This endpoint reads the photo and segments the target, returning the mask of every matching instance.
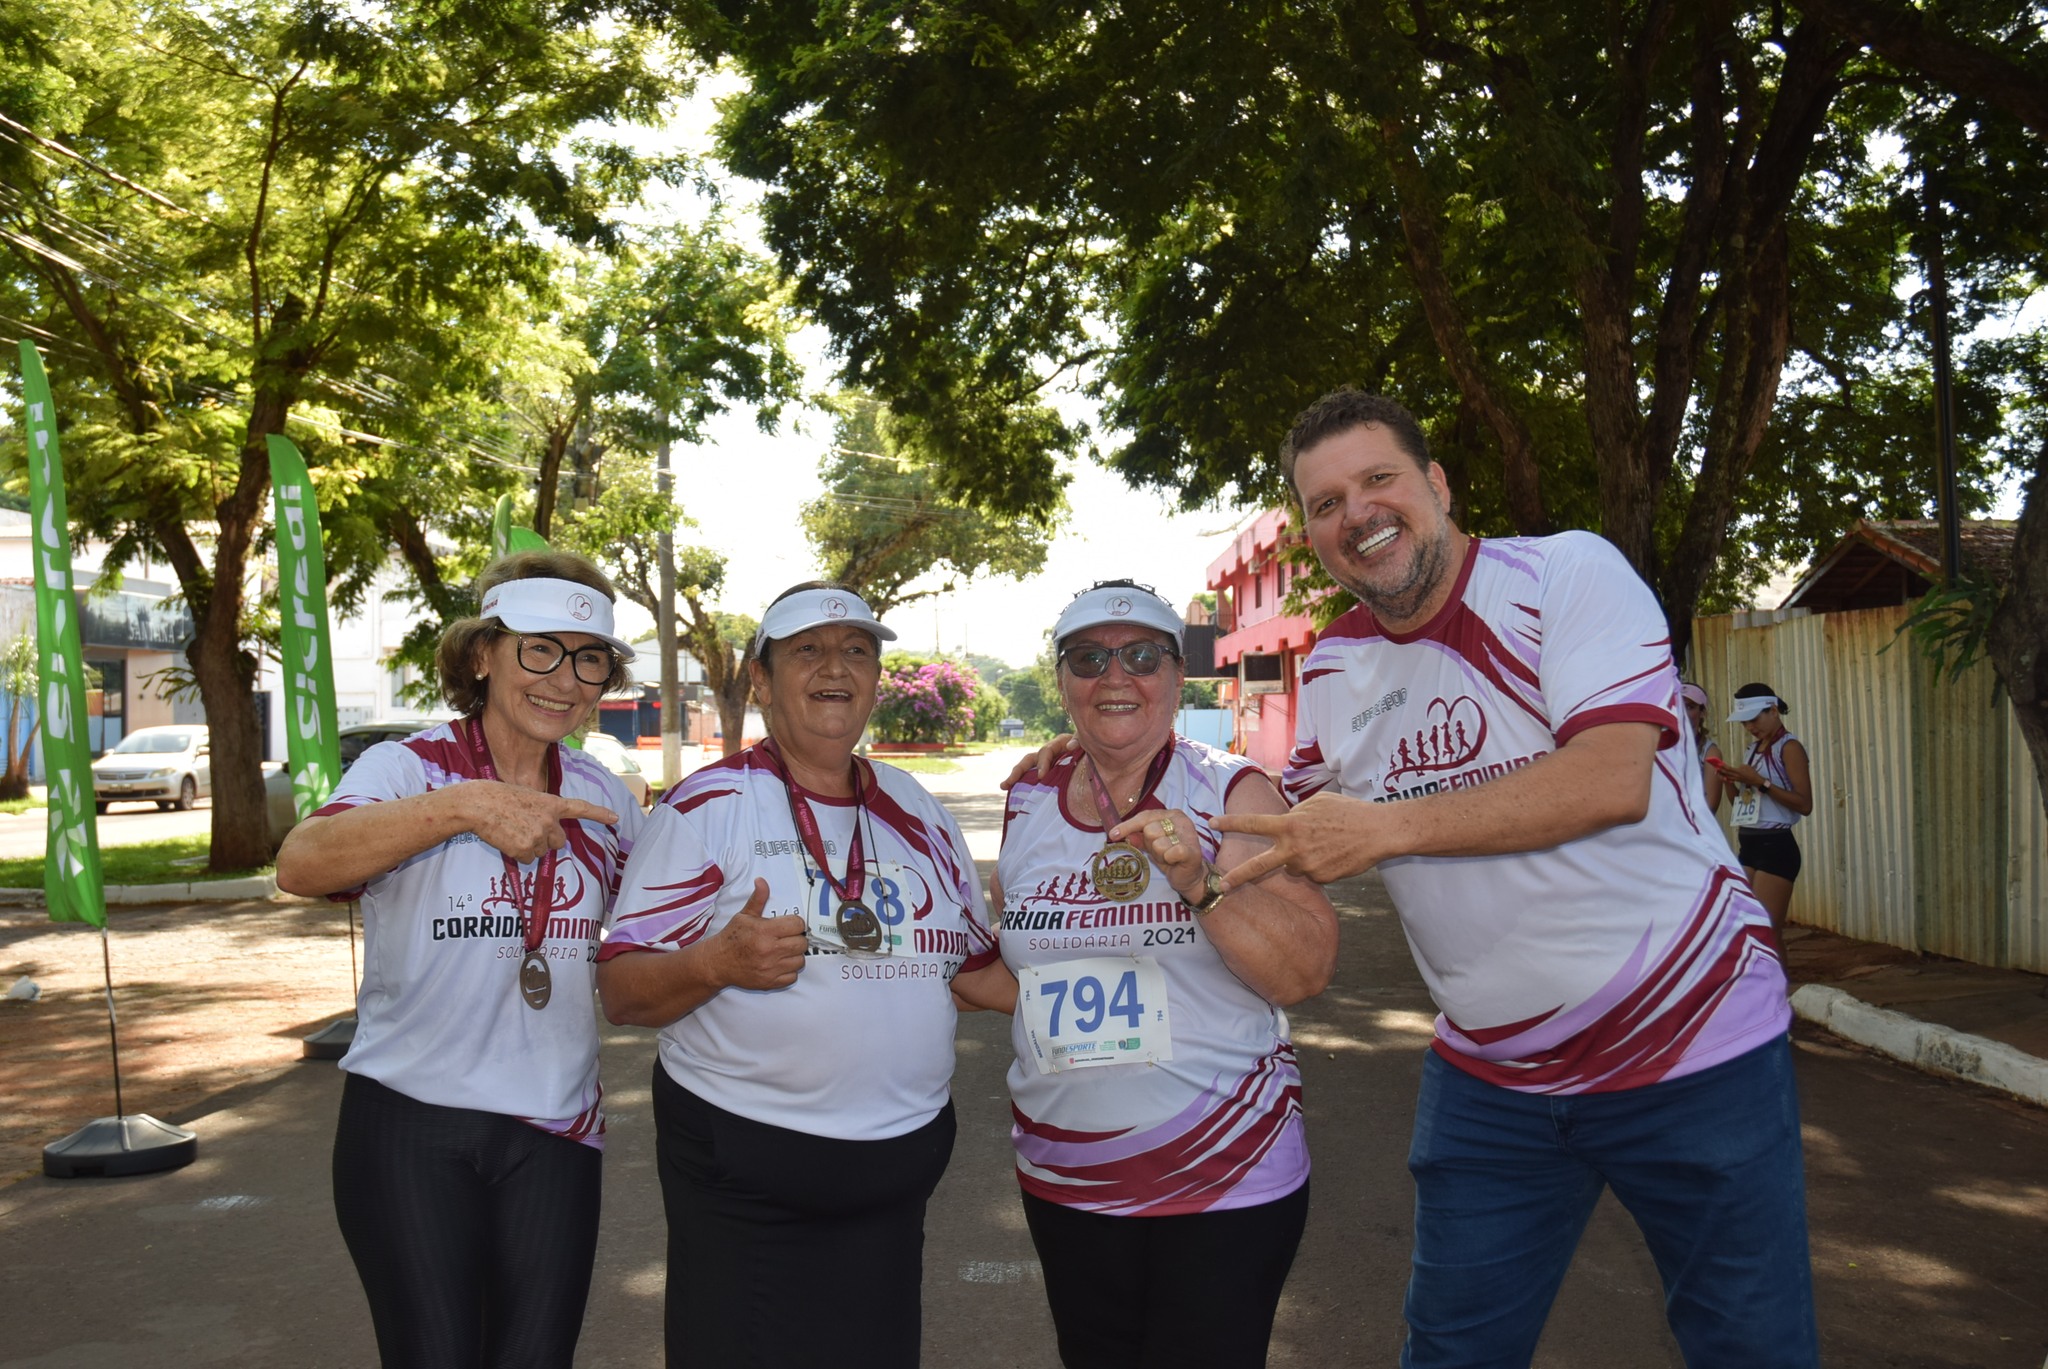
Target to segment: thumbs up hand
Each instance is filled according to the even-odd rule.
[[[766,880],[756,878],[752,896],[713,939],[712,950],[716,978],[726,986],[767,991],[793,985],[803,967],[807,943],[803,916],[792,914],[763,918],[761,914],[769,893]]]

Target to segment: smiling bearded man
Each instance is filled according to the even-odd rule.
[[[1451,523],[1449,487],[1412,415],[1391,399],[1342,389],[1300,415],[1281,453],[1311,543],[1329,574],[1362,602],[1324,630],[1303,666],[1297,743],[1286,776],[1290,813],[1219,817],[1216,828],[1272,837],[1276,845],[1226,875],[1230,889],[1277,868],[1325,881],[1379,867],[1440,1013],[1424,1070],[1409,1165],[1418,1189],[1404,1366],[1526,1365],[1600,1189],[1611,1186],[1641,1227],[1665,1284],[1669,1322],[1689,1364],[1800,1367],[1818,1363],[1784,975],[1768,918],[1706,810],[1664,621],[1652,594],[1612,545],[1583,531],[1544,538],[1472,539]]]

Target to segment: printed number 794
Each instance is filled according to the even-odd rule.
[[[1074,1014],[1070,1026],[1077,1032],[1092,1033],[1102,1026],[1107,1015],[1121,1017],[1133,1031],[1141,1024],[1145,1010],[1137,995],[1136,971],[1123,971],[1113,992],[1106,994],[1103,982],[1093,975],[1084,975],[1071,981],[1062,979],[1042,982],[1039,991],[1052,999],[1048,1030],[1055,1037],[1061,1035],[1061,1015],[1071,991]]]

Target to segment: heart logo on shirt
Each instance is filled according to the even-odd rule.
[[[1403,732],[1389,758],[1384,784],[1390,792],[1404,776],[1455,770],[1469,766],[1481,752],[1488,728],[1481,705],[1465,694],[1454,700],[1434,699],[1427,706],[1421,726],[1410,735]]]

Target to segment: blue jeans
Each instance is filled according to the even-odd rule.
[[[1482,1082],[1431,1052],[1425,1063],[1409,1162],[1417,1187],[1413,1265],[1404,1311],[1410,1330],[1401,1360],[1404,1369],[1476,1369],[1529,1365],[1547,1314],[1603,1186],[1610,1186],[1640,1227],[1661,1275],[1669,1325],[1691,1369],[1812,1369],[1819,1360],[1807,1239],[1799,1118],[1789,1043],[1781,1038],[1731,1061],[1676,1079],[1624,1091],[1562,1095],[1525,1094]]]

